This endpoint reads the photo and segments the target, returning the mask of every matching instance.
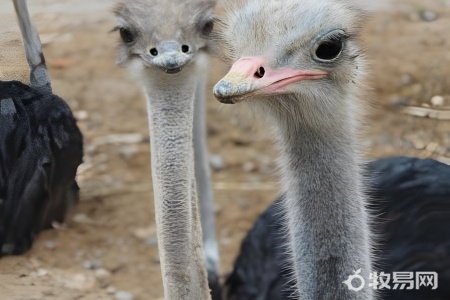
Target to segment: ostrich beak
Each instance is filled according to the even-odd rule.
[[[185,66],[189,63],[192,57],[192,54],[184,53],[182,49],[182,45],[175,41],[163,41],[153,50],[157,51],[154,57],[150,60],[148,59],[148,55],[142,56],[141,57],[150,64],[153,64],[164,72],[168,74],[175,74],[181,72]]]
[[[281,94],[286,92],[285,87],[292,83],[303,80],[307,80],[324,78],[329,73],[319,70],[303,70],[286,68],[274,69],[268,67],[265,60],[260,57],[243,57],[234,63],[227,75],[215,85],[213,92],[215,96],[221,103],[232,104],[240,102],[252,96],[258,95],[265,96],[276,94]]]

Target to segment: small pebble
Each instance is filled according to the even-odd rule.
[[[247,172],[251,172],[256,170],[256,164],[252,162],[247,162],[243,164],[242,169]]]
[[[110,285],[106,288],[106,292],[109,294],[113,294],[116,293],[117,290],[116,287],[112,286],[114,285]]]
[[[225,163],[223,157],[220,155],[211,155],[209,159],[210,165],[213,170],[218,171],[223,170],[225,167]]]
[[[42,277],[42,276],[46,276],[48,274],[48,270],[41,268],[40,267],[37,271],[37,276]]]
[[[125,291],[117,291],[114,295],[115,299],[120,300],[134,300],[134,296],[130,293]]]
[[[83,267],[86,269],[90,270],[94,270],[100,268],[101,268],[102,264],[99,260],[88,260],[84,262],[83,263]]]
[[[425,149],[425,148],[427,145],[427,143],[421,140],[416,140],[411,142],[413,143],[413,144],[416,149],[421,150]]]
[[[97,279],[101,281],[103,281],[110,277],[111,275],[111,273],[107,270],[103,268],[99,268],[94,271],[94,274]]]
[[[55,241],[49,240],[44,243],[45,248],[51,250],[55,249],[57,245]]]
[[[132,234],[133,234],[133,236],[141,240],[146,240],[149,238],[156,236],[156,227],[154,226],[149,226],[151,227],[139,228],[135,229]]]
[[[79,121],[83,121],[87,119],[88,117],[88,112],[84,110],[79,110],[81,111],[76,111],[74,114],[76,119]]]
[[[86,269],[93,269],[93,265],[91,261],[86,261],[84,262],[83,263],[83,267]]]
[[[444,103],[444,97],[440,96],[441,95],[437,95],[431,98],[431,102],[432,106],[442,106]]]
[[[78,213],[73,217],[73,221],[77,223],[86,224],[92,223],[92,221],[86,214],[82,213]]]
[[[438,16],[436,12],[425,10],[420,12],[420,16],[423,21],[430,22],[437,20]]]
[[[79,273],[75,273],[77,274],[72,274],[69,276],[64,276],[59,279],[63,281],[65,287],[69,289],[85,290],[92,289],[96,286],[96,282],[95,277],[89,274]]]
[[[59,230],[63,230],[67,229],[67,224],[58,222],[56,221],[52,221],[51,226],[55,229]]]

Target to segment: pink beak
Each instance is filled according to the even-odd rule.
[[[279,69],[272,69],[268,67],[264,59],[260,57],[243,57],[234,63],[227,75],[215,85],[213,92],[215,96],[220,102],[230,104],[236,103],[256,95],[269,95],[286,93],[286,86],[292,83],[302,80],[320,79],[327,76],[327,72],[319,70],[302,70],[285,68]]]

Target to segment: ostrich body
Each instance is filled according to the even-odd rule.
[[[146,96],[150,129],[152,172],[154,192],[157,232],[165,299],[209,299],[210,297],[204,263],[204,254],[202,244],[202,234],[197,195],[195,172],[200,176],[201,183],[205,184],[210,179],[205,166],[206,152],[204,125],[204,98],[199,96],[203,93],[206,72],[207,60],[205,51],[208,46],[206,36],[212,30],[212,17],[214,2],[207,0],[192,1],[188,3],[176,1],[120,1],[114,11],[116,15],[122,42],[119,48],[118,63],[128,67],[142,82]],[[217,268],[218,256],[214,233],[212,203],[206,203],[204,213],[210,217],[206,222],[212,243],[206,245],[211,254],[206,257],[209,272],[217,276]],[[201,201],[211,201],[212,192],[202,187],[199,195],[210,198]],[[193,138],[200,146],[194,154]],[[201,159],[196,161],[197,169],[194,165],[194,159]],[[196,131],[193,127],[195,121]]]
[[[30,18],[25,0],[14,0],[14,4],[24,43],[27,60],[30,67],[30,87],[18,81],[0,81],[0,255],[21,254],[30,248],[34,238],[42,229],[50,227],[53,221],[62,222],[69,209],[73,207],[78,200],[78,187],[75,178],[77,168],[82,161],[82,135],[68,106],[62,99],[52,93],[50,77],[46,67],[38,34]]]
[[[378,273],[383,272],[391,275],[396,272],[434,271],[438,273],[439,287],[435,290],[425,287],[418,289],[392,289],[394,283],[389,282],[391,289],[383,288],[380,292],[380,298],[387,300],[413,300],[450,299],[450,275],[448,271],[450,267],[450,184],[450,166],[430,159],[422,159],[407,157],[393,157],[376,160],[368,164],[364,174],[368,177],[371,214],[375,220],[372,225],[375,231],[379,233],[379,243],[377,254]],[[243,300],[257,299],[266,300],[289,300],[294,288],[289,280],[287,266],[289,259],[285,251],[286,237],[283,233],[282,211],[279,206],[284,199],[280,198],[275,201],[258,219],[243,241],[240,252],[233,269],[227,279],[224,287],[226,299]]]
[[[285,196],[282,206],[285,212],[285,221],[293,276],[296,282],[295,296],[301,299],[374,299],[373,290],[367,286],[358,292],[349,290],[343,282],[355,271],[361,269],[361,275],[368,279],[372,270],[371,247],[371,237],[359,163],[359,151],[356,138],[361,102],[359,89],[364,73],[364,61],[361,56],[356,37],[359,23],[359,12],[344,1],[287,1],[252,0],[244,2],[225,2],[225,16],[221,19],[216,33],[223,44],[224,52],[222,56],[233,65],[230,71],[214,88],[214,94],[223,103],[237,103],[245,100],[257,113],[268,117],[275,126],[277,139],[281,153],[280,158],[282,192]]]

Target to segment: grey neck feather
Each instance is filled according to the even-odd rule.
[[[14,5],[24,44],[27,59],[30,69],[30,86],[39,90],[45,93],[50,93],[52,92],[50,75],[46,66],[41,44],[38,33],[32,22],[28,9],[26,0],[13,0]]]
[[[206,268],[208,272],[208,278],[212,280],[218,279],[219,273],[219,251],[216,238],[215,227],[215,221],[213,195],[211,175],[209,164],[208,149],[207,145],[206,118],[206,103],[205,94],[207,70],[202,70],[198,74],[199,80],[198,85],[196,90],[195,103],[193,136],[194,140],[195,168],[195,175],[197,183],[197,187],[200,209],[201,220]]]
[[[289,241],[288,248],[292,255],[293,263],[293,274],[297,280],[298,299],[373,299],[373,289],[368,287],[369,274],[371,270],[371,257],[370,236],[360,169],[358,159],[358,150],[356,145],[355,128],[356,120],[353,119],[350,101],[335,101],[341,108],[335,107],[328,111],[307,105],[324,105],[322,101],[301,101],[301,99],[286,99],[283,104],[270,112],[278,126],[278,137],[281,154],[280,160],[282,173],[283,192],[287,195],[284,204]],[[366,280],[366,287],[358,292],[350,291],[343,282],[358,269]],[[316,112],[315,116],[307,112]],[[353,283],[358,287],[358,282]]]
[[[154,191],[157,231],[165,298],[170,300],[187,299],[210,299],[203,259],[202,237],[194,174],[193,129],[194,99],[198,79],[194,76],[162,75],[156,78],[148,75],[144,82],[147,97],[151,144],[152,172]]]

